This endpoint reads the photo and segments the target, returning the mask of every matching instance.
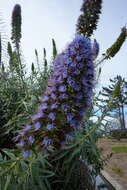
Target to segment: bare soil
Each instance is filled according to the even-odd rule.
[[[100,138],[98,142],[98,146],[102,148],[102,155],[105,156],[111,153],[113,153],[112,157],[109,159],[105,167],[104,168],[105,172],[106,170],[112,178],[113,177],[117,182],[123,186],[123,188],[127,189],[127,153],[115,153],[112,151],[112,147],[115,146],[127,146],[127,139],[123,139],[120,141],[104,138]],[[118,168],[115,170],[119,170],[121,171],[120,173],[116,171],[116,173],[113,168]]]

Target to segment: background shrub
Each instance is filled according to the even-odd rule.
[[[110,135],[113,139],[114,138],[118,140],[126,138],[127,140],[127,129],[123,130],[119,129],[115,129],[115,130],[110,131]]]

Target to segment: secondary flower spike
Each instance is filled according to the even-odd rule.
[[[91,103],[91,99],[92,91],[94,84],[94,71],[93,54],[95,54],[95,47],[92,45],[90,40],[81,35],[76,35],[74,39],[67,47],[64,52],[58,55],[55,60],[54,64],[53,73],[49,80],[47,88],[44,95],[40,99],[40,104],[37,112],[32,118],[30,123],[23,128],[21,133],[15,138],[18,142],[20,147],[24,148],[25,154],[29,150],[35,147],[37,147],[41,150],[48,147],[49,145],[53,145],[57,149],[61,148],[68,140],[73,134],[73,132],[79,128],[82,120],[87,110]]]
[[[83,0],[83,2],[82,6],[80,10],[81,11],[81,15],[79,17],[77,22],[76,29],[77,33],[84,35],[86,37],[91,37],[91,35],[92,35],[94,31],[97,27],[98,22],[101,11],[102,5],[102,0]]]

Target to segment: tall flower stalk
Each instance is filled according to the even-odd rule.
[[[30,149],[34,148],[35,145],[40,149],[47,148],[50,144],[57,149],[61,148],[70,139],[74,132],[76,130],[80,128],[82,119],[91,103],[91,98],[94,80],[94,66],[93,59],[95,55],[93,53],[93,49],[95,52],[95,48],[92,48],[91,41],[81,35],[77,35],[74,39],[63,52],[56,57],[54,64],[53,73],[50,79],[49,78],[48,86],[43,97],[40,98],[40,104],[37,113],[32,117],[32,121],[24,127],[22,131],[15,139],[19,141],[19,146],[25,150],[24,154],[27,155]]]
[[[101,12],[102,2],[102,0],[83,0],[83,3],[81,9],[80,9],[82,13],[81,14],[78,19],[77,24],[76,32],[80,34],[82,34],[87,37],[90,37],[93,33],[94,30],[96,30],[98,21],[99,20],[99,16]]]
[[[12,35],[11,37],[12,41],[15,45],[16,49],[19,49],[20,45],[21,37],[22,37],[21,30],[22,19],[21,14],[21,8],[19,4],[16,4],[13,10],[12,15]]]
[[[28,94],[25,82],[25,78],[24,65],[22,64],[21,53],[21,39],[22,35],[21,31],[22,19],[21,10],[21,6],[18,4],[16,4],[13,9],[12,16],[12,27],[11,38],[12,42],[14,45],[15,49],[13,53],[13,58],[15,57],[16,62],[15,67],[15,69],[20,79],[21,79],[23,88],[27,95],[28,97]]]

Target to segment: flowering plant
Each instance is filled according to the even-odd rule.
[[[62,148],[72,136],[75,130],[79,129],[82,120],[91,102],[91,97],[95,79],[94,78],[94,65],[93,60],[98,52],[98,45],[95,41],[92,47],[90,40],[81,35],[76,35],[74,39],[62,53],[57,56],[54,62],[53,73],[49,80],[47,89],[44,94],[40,99],[41,102],[39,106],[36,114],[32,117],[32,121],[25,126],[15,139],[15,140],[19,142],[18,145],[24,149],[24,155],[29,155],[29,150],[37,146],[40,150],[45,149],[49,146],[53,145],[57,149]]]
[[[74,39],[61,54],[56,57],[57,51],[54,40],[52,41],[53,47],[53,56],[54,64],[51,72],[52,64],[48,70],[48,65],[46,57],[46,51],[44,48],[44,70],[40,68],[37,50],[35,51],[37,66],[32,63],[32,74],[28,79],[25,75],[26,72],[22,64],[20,40],[21,38],[21,10],[19,5],[16,5],[13,12],[12,29],[12,42],[15,48],[14,52],[10,43],[8,44],[9,66],[9,72],[5,71],[3,63],[0,69],[0,74],[3,78],[0,78],[1,90],[1,116],[1,125],[8,135],[3,139],[7,139],[7,144],[12,149],[15,147],[9,142],[12,138],[11,134],[17,134],[17,128],[28,119],[29,115],[32,115],[31,121],[25,125],[15,138],[15,140],[23,151],[23,156],[20,149],[16,149],[12,150],[8,149],[0,149],[0,185],[1,189],[9,189],[7,190],[17,189],[34,190],[32,189],[55,190],[64,189],[62,190],[86,189],[91,190],[95,189],[95,179],[104,165],[104,160],[101,156],[100,151],[96,144],[98,136],[95,130],[100,127],[104,118],[108,112],[105,109],[101,116],[97,116],[97,121],[93,122],[90,118],[95,115],[91,107],[91,98],[95,81],[95,69],[105,60],[114,56],[118,52],[126,38],[126,27],[121,33],[119,37],[113,45],[103,55],[101,61],[94,63],[99,51],[99,46],[97,42],[91,43],[90,38],[96,28],[100,13],[102,0],[83,0],[83,4],[81,10],[82,13],[78,20],[76,30],[77,34]],[[35,106],[38,102],[38,97],[40,96],[40,92],[45,94],[40,98],[40,104],[36,113],[33,115]],[[0,63],[2,49],[0,35]],[[3,140],[1,135],[2,145],[7,148]],[[49,76],[51,76],[49,80],[47,89],[45,90]],[[96,97],[92,100],[96,106]],[[29,154],[31,149],[36,151]],[[102,69],[99,68],[99,75]],[[49,154],[44,154],[46,150]],[[23,157],[28,155],[30,157]],[[6,125],[3,124],[7,121]]]

